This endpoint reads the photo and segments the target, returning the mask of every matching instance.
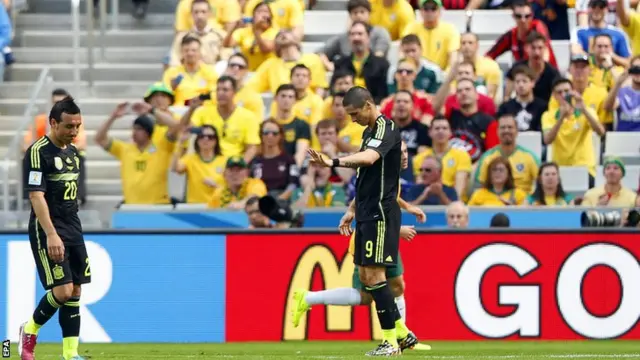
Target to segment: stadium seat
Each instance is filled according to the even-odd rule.
[[[560,166],[560,175],[562,182],[563,188],[565,192],[569,193],[574,196],[583,195],[585,191],[589,189],[588,178],[588,169],[585,167]]]
[[[200,211],[207,210],[207,204],[197,204],[183,203],[179,203],[181,204],[177,204],[175,210],[180,211]]]
[[[605,147],[605,157],[614,155],[622,158],[625,163],[629,165],[640,165],[640,133],[636,132],[609,132],[606,134]]]
[[[540,159],[542,152],[542,141],[540,132],[529,131],[527,132],[519,132],[517,140],[517,144],[531,151]]]
[[[100,219],[100,215],[99,211],[95,210],[82,210],[78,212],[78,215],[84,228],[102,228],[103,224]]]
[[[123,204],[119,207],[119,211],[133,211],[156,212],[163,212],[172,211],[174,208],[174,206],[169,204],[163,205],[153,205],[131,204]]]
[[[601,162],[600,156],[601,144],[601,138],[594,131],[592,141],[593,139],[594,155],[596,165],[599,165]],[[548,161],[551,161],[552,157],[553,146],[551,145],[547,147],[547,157]]]
[[[635,191],[639,189],[640,175],[640,165],[629,165],[625,167],[626,171],[626,175],[622,180],[623,186],[627,187]],[[599,165],[596,170],[596,186],[601,186],[605,184],[605,180],[603,171],[604,167]]]
[[[9,212],[3,212],[0,212],[0,227],[4,228],[5,229],[14,229],[18,228],[18,223],[17,218],[13,213]]]

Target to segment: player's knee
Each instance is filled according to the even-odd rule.
[[[72,293],[72,297],[76,298],[80,298],[81,296],[81,285],[74,284],[73,287]]]
[[[391,292],[393,293],[394,297],[398,297],[403,295],[405,290],[405,283],[402,277],[401,276],[393,278],[389,281]]]
[[[368,293],[362,290],[360,290],[361,300],[361,305],[370,305],[372,302],[373,304],[373,299],[371,295]]]
[[[57,301],[61,303],[62,304],[66,303],[72,296],[73,294],[73,284],[69,283],[70,284],[66,284],[59,286],[57,286],[52,289],[52,292]]]

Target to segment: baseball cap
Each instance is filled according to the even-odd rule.
[[[161,82],[156,82],[149,87],[145,93],[144,98],[145,102],[149,102],[151,96],[156,93],[163,93],[171,97],[171,103],[175,102],[174,101],[174,92]]]
[[[588,4],[589,7],[608,7],[608,1],[606,0],[590,0]]]
[[[571,56],[570,61],[571,63],[582,62],[589,64],[589,56],[585,54],[576,54]]]
[[[442,1],[440,0],[419,0],[419,4],[421,8],[422,7],[428,2],[432,2],[439,6],[437,7],[442,7]]]
[[[247,165],[243,157],[239,156],[233,156],[228,159],[226,164],[226,168],[235,167],[247,168]]]

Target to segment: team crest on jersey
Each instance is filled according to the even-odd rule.
[[[290,129],[285,131],[285,141],[288,142],[294,142],[295,140],[296,134],[295,130]]]
[[[54,165],[57,170],[62,170],[63,166],[63,162],[61,158],[59,157],[55,157],[54,160]]]
[[[350,136],[345,136],[342,138],[344,142],[349,143],[351,142]]]
[[[237,106],[241,107],[245,107],[242,105],[244,105],[242,101],[238,101],[237,104]]]
[[[57,265],[52,269],[52,273],[54,280],[60,280],[64,278],[64,271],[62,267],[58,265]]]
[[[149,150],[147,150],[149,154],[152,154],[156,152],[156,149],[154,145],[152,145],[147,149]]]
[[[449,167],[453,167],[455,164],[455,160],[453,159],[449,159],[447,163],[448,168]]]
[[[310,116],[311,114],[311,108],[306,108],[304,112],[306,116]]]
[[[520,163],[516,164],[516,169],[518,172],[522,172],[524,169],[524,164]]]

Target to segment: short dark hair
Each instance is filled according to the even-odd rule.
[[[530,79],[530,80],[534,81],[536,80],[536,76],[534,72],[531,68],[526,65],[517,65],[511,72],[511,77],[515,80],[516,75],[520,75],[520,74],[524,75]]]
[[[335,102],[335,99],[338,98],[344,98],[346,94],[346,92],[342,91],[340,92],[336,92],[338,93],[333,94],[333,101],[331,102]]]
[[[230,56],[228,60],[230,60],[235,57],[240,58],[246,63],[244,64],[248,64],[248,59],[244,54],[240,52],[236,52]]]
[[[251,196],[251,197],[247,199],[245,203],[245,207],[253,205],[257,203],[259,203],[259,197],[257,196]]]
[[[593,37],[593,44],[595,44],[596,40],[599,38],[605,38],[609,39],[609,41],[613,46],[613,40],[610,34],[606,33],[599,33]]]
[[[352,29],[356,26],[360,25],[364,27],[367,34],[370,35],[372,27],[371,26],[371,25],[366,23],[362,21],[355,21],[351,24],[350,29]]]
[[[367,102],[373,103],[374,101],[370,92],[366,88],[358,86],[354,86],[346,92],[343,100],[343,104],[345,107],[350,106],[357,109],[363,108]]]
[[[511,7],[513,9],[517,7],[527,7],[531,8],[531,5],[528,0],[513,0]]]
[[[471,61],[465,61],[467,60],[463,61],[458,65],[458,67],[464,65],[471,66],[474,74],[476,74],[476,68],[475,64]]]
[[[49,119],[54,119],[55,122],[58,123],[62,122],[62,115],[65,114],[73,115],[80,114],[80,109],[72,97],[67,95],[65,98],[55,103],[50,110]]]
[[[479,36],[477,34],[470,31],[468,31],[464,33],[460,36],[470,35],[473,36],[477,43],[479,40]]]
[[[200,45],[201,45],[201,41],[196,37],[191,35],[187,35],[186,37],[185,35],[181,41],[181,47],[184,46],[188,45],[192,43],[197,43]]]
[[[51,94],[51,97],[58,96],[62,96],[67,97],[65,96],[70,96],[70,95],[66,90],[61,88],[56,88],[58,89],[54,89]]]
[[[219,78],[218,79],[216,83],[219,85],[224,83],[227,82],[231,83],[232,86],[234,90],[234,92],[237,88],[237,81],[233,77],[226,75],[224,75]]]
[[[406,90],[397,90],[394,96],[394,99],[395,101],[395,97],[399,94],[404,94],[409,96],[413,104],[413,95],[410,91]]]
[[[473,79],[466,77],[464,78],[462,78],[456,81],[456,87],[457,89],[457,85],[461,84],[463,82],[470,82],[475,90],[475,81]]]
[[[571,80],[565,77],[557,77],[553,80],[552,85],[552,89],[554,89],[558,86],[564,83],[568,83],[573,89],[573,84]]]
[[[306,65],[302,64],[297,64],[291,69],[290,73],[290,77],[291,79],[296,71],[297,70],[302,69],[306,70],[309,74],[310,76],[311,72],[311,71]]]
[[[325,119],[320,121],[316,124],[316,126],[315,131],[317,135],[321,129],[332,128],[336,129],[336,134],[338,131],[338,125],[336,121],[331,119]]]
[[[431,122],[432,126],[434,122],[437,121],[444,121],[450,124],[449,120],[443,115],[441,114],[436,114],[432,120]]]
[[[214,150],[214,156],[218,156],[222,154],[221,150],[220,141],[220,137],[219,137],[217,129],[213,126],[209,124],[207,124],[200,126],[200,127],[198,135],[194,141],[193,146],[196,153],[199,153],[200,149],[198,142],[199,139],[201,134],[204,129],[209,129],[213,130],[214,134],[215,141]]]
[[[413,34],[408,34],[401,39],[401,45],[408,45],[415,44],[421,47],[422,47],[422,45],[420,39],[417,35]]]
[[[501,227],[506,228],[510,227],[510,222],[509,217],[505,214],[501,212],[496,214],[491,218],[490,225],[490,227]]]
[[[499,122],[501,119],[506,118],[511,118],[514,122],[516,125],[516,129],[517,127],[517,125],[516,114],[515,114],[511,112],[505,111],[503,112],[498,112],[500,113],[496,116],[496,120]]]
[[[526,40],[526,44],[531,44],[535,42],[536,41],[542,41],[546,43],[547,39],[544,35],[536,31],[533,31],[527,35]]]
[[[347,3],[347,9],[350,14],[353,10],[354,10],[361,7],[366,9],[369,12],[371,12],[371,5],[369,1],[367,0],[349,0]]]
[[[206,4],[211,10],[211,6],[208,0],[193,0],[191,6],[192,10],[194,6],[195,5],[201,3]]]
[[[295,87],[291,84],[281,84],[277,89],[275,93],[276,97],[280,92],[284,91],[288,91],[288,90],[296,92]]]

